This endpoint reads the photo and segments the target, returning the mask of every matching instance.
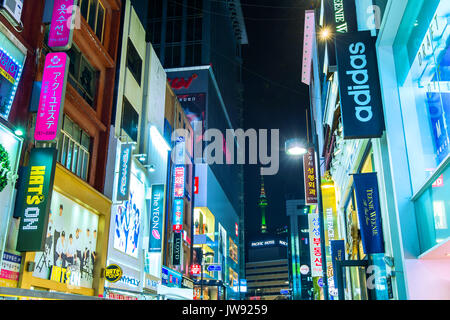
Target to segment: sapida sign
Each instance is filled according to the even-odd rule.
[[[123,144],[121,147],[120,157],[119,170],[118,184],[117,195],[117,201],[124,201],[128,200],[129,196],[129,189],[131,173],[131,162],[132,144]]]
[[[176,90],[184,89],[188,89],[191,85],[194,80],[198,78],[198,75],[194,73],[195,74],[193,74],[187,78],[179,77],[172,78],[168,78],[168,81],[172,88]]]
[[[336,34],[336,53],[340,86],[339,85],[344,139],[375,138],[380,138],[384,130],[384,122],[383,109],[377,64],[377,60],[375,46],[375,41],[369,30],[360,32]]]

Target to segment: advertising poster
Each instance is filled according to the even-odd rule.
[[[234,241],[233,241],[231,237],[229,237],[229,254],[230,258],[235,262],[238,263],[238,248]]]
[[[42,252],[37,252],[35,258],[35,269],[32,276],[44,279],[48,279],[74,285],[76,283],[71,283],[63,277],[57,277],[57,275],[70,273],[72,275],[71,279],[77,278],[76,285],[81,287],[92,288],[94,263],[95,265],[97,257],[96,251],[98,230],[98,216],[92,212],[59,193],[60,192],[53,191],[50,211],[45,243],[45,250]]]
[[[194,93],[190,94],[181,94],[177,95],[179,101],[187,117],[191,123],[194,121],[205,121],[206,105],[206,93]]]
[[[7,287],[16,288],[18,285],[21,264],[22,258],[20,255],[13,254],[8,252],[4,252],[3,255],[2,263],[0,267],[0,287]]]
[[[220,223],[218,229],[219,229],[218,240],[218,261],[222,268],[221,272],[219,272],[218,277],[218,279],[224,281],[225,279],[225,272],[227,267],[226,258],[228,256],[227,239],[227,235],[226,231]]]
[[[129,199],[117,207],[115,219],[114,248],[122,252],[135,258],[138,258],[139,246],[139,240],[141,228],[141,220],[143,216],[145,208],[145,187],[143,183],[139,181],[135,175],[131,175],[130,180],[130,194]]]

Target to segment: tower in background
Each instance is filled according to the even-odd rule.
[[[266,209],[268,205],[265,189],[264,183],[264,179],[262,176],[261,181],[261,187],[260,198],[258,204],[260,208],[261,212],[261,233],[263,234],[267,233],[266,214]]]

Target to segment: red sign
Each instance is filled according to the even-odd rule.
[[[181,78],[176,78],[170,79],[169,77],[168,81],[173,89],[177,90],[182,89],[188,89],[192,83],[194,79],[195,79],[199,78],[197,74],[193,74],[188,78],[187,79]]]
[[[315,152],[314,148],[308,148],[308,152],[304,155],[303,160],[304,177],[305,187],[305,205],[314,205],[318,204],[317,197],[317,188],[316,175],[315,156]]]
[[[239,235],[239,231],[238,233],[239,230],[238,223],[235,223],[235,233],[237,238]]]
[[[443,177],[443,173],[432,185],[432,187],[442,187],[444,184]]]
[[[196,275],[200,275],[201,273],[201,265],[197,264],[195,264],[191,266],[191,274]]]
[[[199,192],[199,177],[195,177],[194,182],[194,194],[198,194]]]
[[[184,166],[178,166],[175,168],[175,172],[174,191],[174,197],[177,198],[183,198],[184,196],[184,188],[185,180],[184,182],[185,176],[185,170]]]

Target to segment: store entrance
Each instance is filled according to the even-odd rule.
[[[368,260],[345,260],[343,261],[336,261],[336,271],[335,269],[339,301],[340,300],[372,300],[374,293],[367,284],[368,282],[367,269],[369,265]]]

